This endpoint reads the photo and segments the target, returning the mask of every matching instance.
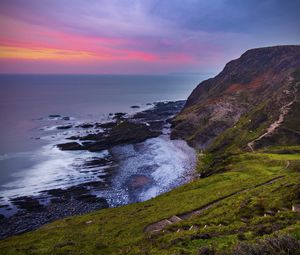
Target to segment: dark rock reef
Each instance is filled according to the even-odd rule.
[[[75,141],[56,145],[62,150],[86,150],[94,152],[109,149],[115,146],[125,144],[132,144],[142,142],[147,139],[156,137],[160,135],[163,127],[171,117],[180,111],[186,101],[177,101],[175,102],[157,102],[153,108],[143,111],[137,113],[132,116],[125,118],[126,113],[115,113],[113,119],[116,121],[112,122],[91,124],[89,123],[79,126],[84,128],[89,127],[95,127],[95,132],[80,137],[74,136],[70,137],[66,139],[78,141]],[[104,131],[99,131],[98,128],[104,129]]]

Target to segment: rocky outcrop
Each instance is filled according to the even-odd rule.
[[[299,134],[300,130],[296,125],[299,121],[299,91],[298,87],[300,78],[299,72],[300,68],[300,46],[277,46],[248,50],[239,58],[228,63],[220,74],[199,84],[189,97],[184,108],[172,121],[173,128],[171,138],[183,138],[191,145],[198,149],[212,148],[212,150],[227,148],[229,144],[235,144],[241,148],[260,136],[276,121],[280,120],[280,127],[264,137],[255,146],[261,146],[278,144],[291,144],[300,142]],[[280,119],[281,109],[288,104],[284,111],[284,119]],[[281,131],[285,134],[284,139],[280,136]],[[275,141],[270,137],[277,137]]]
[[[69,140],[74,140],[76,141],[59,144],[56,146],[62,150],[86,150],[94,152],[109,149],[115,146],[127,144],[133,144],[142,142],[150,138],[156,137],[162,134],[163,127],[168,124],[168,120],[181,110],[185,102],[186,101],[177,101],[173,102],[156,102],[153,108],[138,112],[132,116],[125,118],[127,114],[121,112],[115,113],[113,118],[115,121],[104,123],[85,123],[75,127],[86,128],[94,128],[92,132],[82,136],[73,136],[66,138]],[[103,130],[98,130],[99,128]]]

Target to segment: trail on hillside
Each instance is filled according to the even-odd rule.
[[[297,90],[296,86],[300,85],[299,84],[299,81],[294,87],[294,91],[292,92],[294,96],[293,100],[282,106],[279,111],[280,113],[279,118],[268,127],[265,133],[264,133],[260,136],[247,144],[247,145],[253,153],[254,151],[254,146],[255,142],[256,142],[269,135],[272,133],[283,123],[284,119],[284,118],[288,113],[290,109],[289,107],[296,101],[296,96]],[[287,91],[287,93],[290,93],[292,91]]]
[[[203,212],[227,198],[237,195],[255,188],[274,183],[276,181],[285,177],[286,176],[278,176],[274,178],[265,182],[258,184],[252,187],[243,189],[230,194],[217,199],[197,209],[177,215],[175,215],[169,218],[158,221],[149,225],[145,227],[144,232],[148,233],[149,232],[157,232],[162,230],[166,227],[180,221],[188,219],[194,215],[198,215]]]

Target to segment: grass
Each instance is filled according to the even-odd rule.
[[[35,231],[9,238],[0,242],[0,254],[146,254],[198,254],[200,248],[214,249],[218,253],[229,251],[243,239],[248,242],[262,236],[271,236],[275,234],[290,234],[300,238],[299,214],[289,211],[285,211],[281,208],[290,208],[293,203],[299,202],[299,170],[300,154],[279,154],[263,152],[253,153],[244,153],[231,156],[226,162],[227,172],[196,180],[151,200],[118,208],[106,209],[84,215],[67,218],[46,225]],[[144,233],[144,228],[149,224],[174,215],[193,210],[221,197],[246,188],[249,190],[223,200],[199,215],[170,226],[166,231],[155,234]],[[277,176],[285,176],[271,184],[254,188],[259,184],[269,180]],[[275,216],[264,217],[263,214],[269,210],[276,212]],[[208,234],[210,238],[200,238],[204,234]],[[198,226],[193,230],[187,230],[192,226]],[[290,167],[286,168],[288,160]],[[209,156],[208,163],[212,160]],[[93,223],[87,224],[88,220]],[[177,233],[178,229],[182,230]]]

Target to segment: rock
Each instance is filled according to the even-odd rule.
[[[111,157],[106,157],[102,158],[94,158],[90,160],[88,160],[85,162],[85,166],[88,167],[106,166],[111,165],[113,162],[113,158]]]
[[[99,133],[89,134],[85,136],[78,138],[81,140],[91,140],[95,141],[103,139],[105,136],[105,134],[100,132]]]
[[[66,202],[66,200],[62,198],[53,198],[49,201],[52,201],[50,202],[54,204],[58,203],[62,203]]]
[[[65,139],[72,140],[78,140],[81,138],[78,136],[70,136],[72,137],[68,137]]]
[[[275,216],[276,214],[277,213],[271,210],[269,210],[265,212],[264,214],[265,218],[267,216]]]
[[[68,116],[64,117],[61,119],[67,121],[70,120],[70,117],[66,117]]]
[[[128,113],[118,112],[116,114],[115,112],[113,119],[115,119],[119,121],[119,120],[123,119],[123,117]]]
[[[178,222],[183,220],[179,217],[175,215],[171,217],[169,219],[167,219],[173,223],[174,223]]]
[[[112,128],[118,124],[115,122],[108,122],[106,123],[96,123],[95,127],[98,128],[108,129]]]
[[[296,212],[300,212],[300,204],[294,204],[292,207],[292,211]]]
[[[70,142],[68,143],[58,144],[57,147],[62,150],[80,150],[84,149],[83,146],[76,142]]]
[[[151,130],[161,130],[163,127],[165,123],[164,121],[152,121],[148,122],[149,125]]]
[[[56,114],[52,114],[47,117],[52,118],[60,118],[62,116],[57,114]]]
[[[103,135],[98,134],[84,137],[87,137],[92,140],[94,138],[97,142],[89,144],[84,144],[83,148],[90,151],[99,151],[110,148],[117,145],[126,144],[132,144],[141,142],[147,139],[159,136],[160,132],[155,131],[151,131],[149,127],[145,124],[133,123],[128,121],[124,121],[111,129],[107,134]]]
[[[57,129],[61,130],[68,129],[72,128],[72,125],[65,125],[63,126],[58,126]]]
[[[151,179],[148,177],[144,175],[136,175],[132,176],[130,181],[129,182],[129,187],[135,189],[143,187],[147,185],[151,182]]]
[[[94,124],[86,123],[78,125],[77,124],[76,128],[84,128],[85,129],[94,127]]]
[[[13,204],[17,206],[18,208],[30,211],[40,211],[44,209],[43,205],[39,203],[39,200],[32,197],[31,197],[23,196],[25,197],[20,197],[9,200],[13,203],[11,204]]]
[[[132,109],[137,109],[141,107],[137,105],[136,105],[131,106]]]

